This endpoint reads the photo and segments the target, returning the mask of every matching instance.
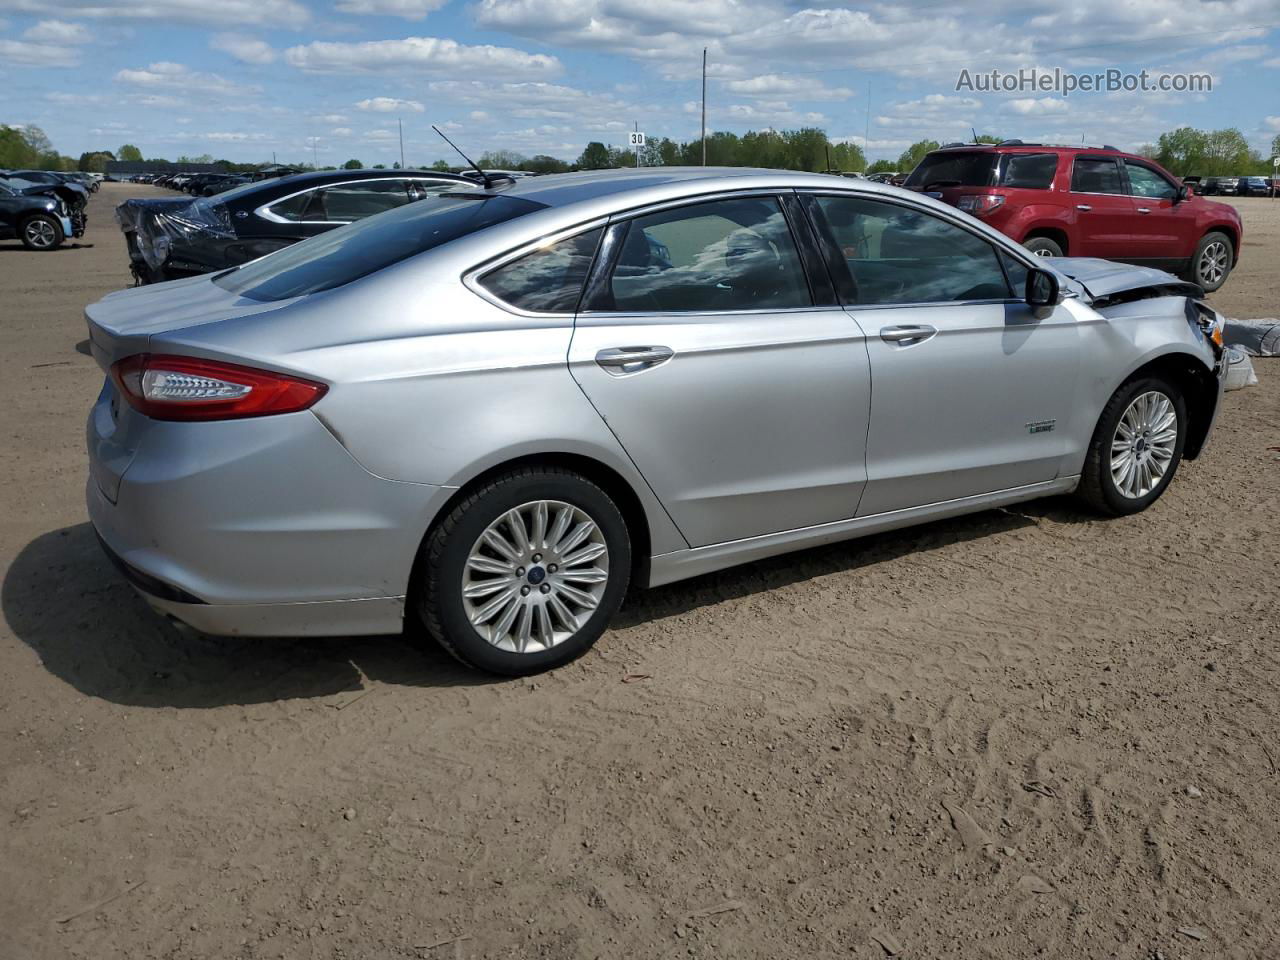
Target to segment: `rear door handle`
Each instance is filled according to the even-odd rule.
[[[660,365],[673,357],[675,351],[665,346],[630,346],[600,350],[595,357],[597,364],[614,376],[642,371]]]
[[[1092,210],[1091,205],[1087,204],[1077,204],[1076,208],[1077,210],[1087,212]]]
[[[882,328],[880,332],[881,339],[887,342],[910,344],[925,341],[937,333],[936,329],[927,325],[903,325]]]

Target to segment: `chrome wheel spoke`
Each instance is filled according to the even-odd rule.
[[[582,508],[562,501],[542,500],[526,503],[500,514],[476,539],[464,565],[460,589],[467,616],[479,636],[497,648],[513,653],[535,653],[549,650],[573,637],[601,605],[610,576],[608,547],[601,528]]]
[[[1118,422],[1111,444],[1111,473],[1116,488],[1123,496],[1134,499],[1146,496],[1159,486],[1172,464],[1179,430],[1177,411],[1169,397],[1160,391],[1148,391],[1133,399]]]

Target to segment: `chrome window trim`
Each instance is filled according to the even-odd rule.
[[[354,181],[344,181],[310,186],[261,205],[252,211],[254,215],[273,223],[301,225],[318,225],[345,224],[355,222],[351,220],[334,220],[314,221],[286,219],[275,214],[271,208],[297,196],[317,190],[367,183],[379,183],[396,180],[405,181],[428,181],[436,183],[445,183],[462,187],[475,186],[451,180],[445,180],[422,176],[401,175],[366,178]]]
[[[536,311],[525,310],[503,300],[484,287],[480,280],[481,276],[537,250],[593,230],[607,227],[609,220],[608,216],[599,216],[570,227],[555,231],[494,256],[467,269],[462,275],[461,280],[464,286],[479,297],[513,315],[534,318],[565,318],[572,320],[576,313]]]

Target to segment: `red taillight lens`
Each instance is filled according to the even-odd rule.
[[[986,194],[982,195],[969,195],[961,196],[957,203],[958,208],[977,216],[984,216],[992,213],[1004,204],[1006,198],[1002,195],[995,195]]]
[[[160,420],[201,421],[255,417],[294,412],[306,409],[319,400],[328,389],[325,384],[277,373],[234,364],[183,356],[140,354],[118,361],[111,369],[113,379],[131,406],[147,416]]]

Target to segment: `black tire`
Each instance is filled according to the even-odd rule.
[[[23,221],[19,231],[20,238],[27,249],[40,252],[57,249],[66,239],[61,225],[56,218],[43,214],[34,214]]]
[[[1231,239],[1221,232],[1210,232],[1200,239],[1184,279],[1198,284],[1207,292],[1216,291],[1224,284],[1234,266],[1234,249]],[[1221,266],[1221,274],[1217,277],[1209,266],[1210,260]],[[1205,256],[1216,244],[1215,253],[1221,250],[1221,256]]]
[[[1144,510],[1160,497],[1175,475],[1180,462],[1186,437],[1187,417],[1185,400],[1180,390],[1170,382],[1158,376],[1149,376],[1128,381],[1118,389],[1105,406],[1089,445],[1077,495],[1093,509],[1105,515],[1118,516],[1133,514]],[[1112,473],[1112,450],[1120,420],[1136,398],[1151,392],[1161,393],[1171,401],[1177,420],[1177,432],[1170,461],[1164,474],[1149,492],[1141,496],[1126,496],[1118,487]]]
[[[1047,237],[1040,236],[1027,239],[1023,244],[1025,248],[1036,256],[1049,257],[1060,257],[1064,255],[1062,247],[1055,241]]]
[[[496,674],[523,675],[538,673],[568,663],[589,649],[603,632],[625,597],[631,570],[631,546],[627,526],[617,505],[600,487],[573,471],[552,467],[528,467],[497,475],[458,501],[425,538],[417,567],[417,583],[413,585],[416,611],[428,634],[457,659],[469,666]],[[609,578],[598,604],[574,634],[547,649],[520,653],[499,648],[478,633],[467,616],[462,592],[463,578],[472,547],[491,524],[516,507],[541,500],[561,501],[583,510],[598,528],[607,548]]]

